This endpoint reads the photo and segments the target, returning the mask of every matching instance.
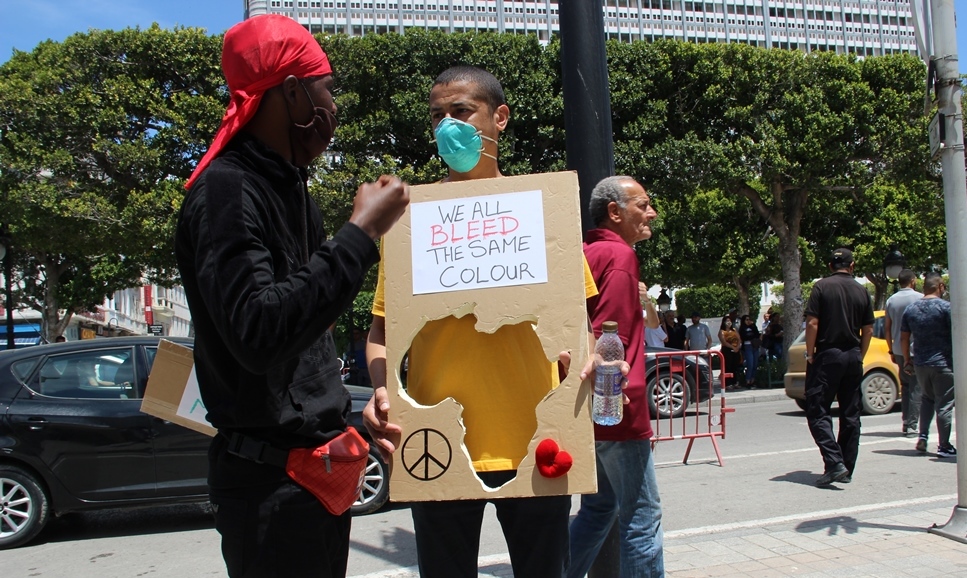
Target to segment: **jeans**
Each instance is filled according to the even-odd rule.
[[[900,369],[901,395],[901,410],[904,431],[918,432],[918,425],[920,417],[921,392],[916,374],[911,375],[903,371],[904,362],[903,355],[891,354],[893,360]]]
[[[742,348],[745,359],[746,373],[746,382],[749,383],[755,381],[758,362],[758,352],[751,343],[747,344],[743,344]]]
[[[955,398],[953,369],[946,367],[924,366],[915,366],[915,372],[921,387],[922,399],[920,410],[919,437],[926,439],[929,433],[930,426],[934,413],[936,413],[940,447],[950,445],[951,424]]]
[[[581,507],[570,526],[570,550],[571,562],[567,572],[567,578],[579,578],[585,576],[593,562],[613,523],[617,521],[620,540],[620,577],[625,578],[659,577],[664,576],[662,516],[654,464],[649,440],[595,442],[596,453],[598,493],[581,495]]]
[[[815,354],[813,363],[807,365],[805,389],[807,408],[807,420],[810,431],[821,452],[827,473],[842,463],[853,473],[857,459],[860,435],[860,414],[862,407],[862,399],[860,385],[863,375],[863,364],[860,347],[848,350],[830,349]],[[837,398],[840,404],[839,435],[834,438],[831,418],[829,414],[832,401]]]
[[[493,504],[507,544],[514,576],[540,578],[561,578],[567,565],[568,555],[568,524],[571,502],[570,495],[540,497],[443,501],[414,503],[411,507],[417,546],[418,563],[421,578],[477,578],[479,542],[484,509],[488,502]],[[502,472],[478,472],[478,477],[490,487],[496,487],[513,478],[516,471]]]

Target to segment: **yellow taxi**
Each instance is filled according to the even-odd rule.
[[[864,375],[861,387],[864,413],[877,415],[889,412],[900,399],[900,383],[897,365],[893,363],[885,338],[885,324],[884,311],[875,311],[875,321],[870,346],[864,359]],[[784,377],[785,394],[797,402],[801,409],[805,409],[805,378],[806,374],[805,345],[805,332],[803,331],[789,347],[787,370]]]

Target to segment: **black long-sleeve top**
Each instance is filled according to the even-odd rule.
[[[185,197],[176,232],[176,254],[195,328],[195,368],[201,394],[212,425],[222,431],[244,433],[280,448],[313,447],[342,433],[352,404],[340,378],[338,357],[328,328],[355,298],[367,270],[380,259],[374,242],[355,225],[345,224],[331,240],[326,240],[320,212],[307,193],[305,173],[245,133],[238,135],[201,176]]]

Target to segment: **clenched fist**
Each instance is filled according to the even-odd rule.
[[[374,183],[364,183],[358,188],[354,201],[354,209],[349,221],[359,227],[368,235],[375,240],[386,234],[402,215],[409,202],[409,186],[396,177],[388,175],[383,175]]]

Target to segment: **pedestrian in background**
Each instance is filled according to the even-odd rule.
[[[745,367],[745,385],[750,388],[755,388],[756,384],[756,372],[758,367],[758,363],[760,340],[760,332],[750,315],[747,314],[742,316],[738,330],[739,337],[742,344],[742,350]]]
[[[806,308],[806,353],[807,365],[805,389],[807,409],[807,421],[812,435],[823,457],[825,470],[815,485],[824,486],[836,482],[847,483],[851,481],[858,454],[862,403],[860,385],[863,375],[863,359],[871,341],[874,318],[872,303],[868,291],[853,278],[854,265],[852,252],[844,247],[833,251],[829,260],[830,275],[816,282],[811,292]],[[839,400],[839,436],[834,437],[830,409],[833,399]]]
[[[701,314],[697,311],[693,311],[691,316],[692,324],[686,331],[685,350],[707,350],[711,346],[712,340],[709,328],[701,322]]]
[[[950,303],[942,298],[945,286],[939,273],[931,272],[924,277],[924,297],[907,306],[901,321],[901,345],[903,353],[904,373],[915,372],[922,394],[920,413],[919,436],[916,449],[921,452],[926,452],[931,419],[936,413],[939,442],[937,455],[942,458],[956,457],[956,450],[950,443],[951,423],[955,398],[952,351],[952,323]],[[911,353],[911,342],[916,344]]]
[[[901,338],[901,323],[904,312],[909,305],[923,298],[923,294],[915,290],[916,275],[911,269],[903,269],[898,276],[899,290],[887,300],[885,311],[885,338],[892,358],[900,370],[901,395],[902,434],[908,437],[916,435],[919,429],[921,394],[916,373],[903,371],[904,359]]]
[[[767,357],[774,359],[778,359],[782,357],[783,353],[783,344],[784,334],[781,316],[775,312],[770,308],[768,312],[769,318],[769,322],[765,330],[762,341]]]
[[[741,359],[741,341],[738,333],[733,326],[732,320],[728,316],[724,316],[721,322],[718,337],[721,344],[721,351],[724,357],[726,373],[730,374],[726,381],[727,388],[735,388],[739,382],[740,374],[742,370]]]
[[[645,376],[645,358],[640,343],[643,319],[632,299],[637,286],[643,292],[646,288],[638,282],[639,261],[633,245],[651,237],[650,223],[657,215],[644,188],[629,176],[604,178],[592,191],[589,212],[597,227],[586,233],[584,251],[600,294],[588,300],[588,313],[595,335],[599,337],[604,321],[617,321],[630,369],[625,393],[628,398],[622,421],[614,426],[594,425],[598,493],[581,495],[581,508],[570,525],[570,565],[567,570],[567,578],[581,578],[588,572],[613,524],[618,525],[621,577],[657,578],[664,575],[663,553],[662,514],[651,445],[652,430]],[[649,322],[658,320],[652,308],[648,313]]]
[[[665,330],[659,314],[654,304],[648,295],[648,286],[643,282],[638,281],[638,288],[643,318],[647,320],[645,327],[644,339],[646,347],[657,348],[664,348],[668,339],[668,334]]]
[[[686,318],[682,313],[675,318],[673,312],[670,311],[665,313],[666,322],[672,326],[666,346],[672,349],[685,350],[686,333],[687,329],[685,325]]]

